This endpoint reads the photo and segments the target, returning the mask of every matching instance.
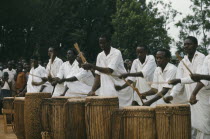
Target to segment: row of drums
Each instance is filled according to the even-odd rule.
[[[191,139],[191,129],[190,106],[186,104],[180,104],[174,105],[170,104],[164,105],[159,105],[155,107],[139,106],[132,106],[121,108],[119,108],[118,97],[101,97],[97,96],[84,98],[78,97],[57,97],[51,98],[51,94],[45,93],[27,93],[25,98],[23,97],[18,97],[14,98],[14,131],[18,139],[84,139],[159,139]],[[3,103],[7,103],[7,98],[5,98]]]

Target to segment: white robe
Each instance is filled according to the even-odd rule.
[[[47,77],[47,73],[44,67],[43,67],[39,65],[36,69],[32,68],[31,67],[30,73],[28,78],[27,85],[27,92],[30,93],[35,93],[40,91],[42,85],[38,86],[36,86],[32,85],[32,81],[37,82],[41,82],[42,80],[43,79],[39,78],[40,77]],[[46,86],[42,92],[44,92],[51,93],[53,89],[53,88],[49,82],[44,83],[46,84],[42,84]],[[36,76],[32,76],[33,74],[34,75]],[[37,76],[40,76],[38,77],[34,77]],[[31,76],[30,74],[32,74]]]
[[[156,67],[157,67],[154,56],[150,55],[147,55],[144,63],[141,63],[139,59],[136,59],[133,61],[130,73],[142,72],[144,77],[145,78],[139,77],[128,77],[128,79],[134,81],[132,82],[136,82],[136,88],[138,88],[139,92],[142,93],[150,90],[151,88],[151,86],[146,82],[151,82],[153,79],[154,72]],[[142,105],[142,103],[137,93],[134,90],[134,100],[140,105]],[[148,96],[147,99],[150,99],[154,96]]]
[[[200,91],[197,95],[197,99],[199,100],[196,104],[192,105],[191,106],[191,115],[192,129],[196,131],[197,135],[196,139],[209,139],[210,137],[210,106],[208,100],[210,92],[210,91],[204,88],[200,90]],[[178,71],[180,72],[179,74],[181,78],[181,84],[177,84],[174,88],[175,90],[172,95],[174,97],[176,97],[183,88],[185,89],[185,92],[187,96],[187,100],[189,100],[193,91],[197,84],[198,83],[193,83],[193,82],[189,75],[190,74],[188,70],[184,67],[183,63],[180,63],[178,68],[182,69]],[[201,53],[196,51],[196,52],[192,60],[192,62],[191,63],[186,55],[183,60],[185,63],[193,73],[200,73],[200,71],[204,62],[205,56]],[[195,138],[194,135],[193,138]]]
[[[14,81],[14,77],[16,73],[16,70],[12,69],[13,70],[9,70],[8,68],[6,69],[4,69],[3,72],[8,72],[9,76],[8,82],[10,82]]]
[[[130,86],[118,92],[115,88],[114,85],[118,85],[122,86],[125,82],[123,80],[113,76],[102,73],[98,71],[96,71],[96,74],[100,75],[100,80],[101,84],[99,92],[98,91],[99,96],[118,96],[119,100],[119,105],[122,106],[129,106],[132,104],[133,92]],[[98,54],[97,59],[96,66],[113,69],[113,71],[112,75],[121,75],[122,73],[126,73],[125,67],[124,66],[123,59],[121,53],[118,49],[111,47],[110,53],[107,56],[104,52],[104,51]]]
[[[162,72],[162,69],[159,67],[158,66],[155,70],[154,75],[153,82],[168,82],[170,80],[175,79],[176,75],[177,67],[170,63],[168,63]],[[151,87],[157,89],[159,93],[161,91],[162,91],[163,88],[167,88],[171,89],[173,86],[166,83],[167,84],[155,84],[155,83],[151,85]],[[158,100],[155,104],[155,105],[160,104],[166,104],[162,98]],[[170,94],[170,90],[166,93],[164,97],[171,95]]]
[[[63,63],[63,62],[60,58],[56,57],[53,62],[54,63],[51,63],[51,59],[50,58],[46,68],[47,72],[47,76],[48,75],[50,74],[53,78],[56,77],[57,77],[57,75],[61,66]],[[64,84],[57,84],[54,89],[53,96],[60,96],[64,90],[65,88],[64,89]]]
[[[65,82],[65,84],[69,89],[67,91],[65,96],[72,96],[70,97],[83,96],[83,97],[86,95],[82,95],[79,93],[88,94],[90,92],[94,81],[94,78],[91,72],[92,71],[87,71],[82,68],[81,68],[78,70],[79,69],[73,70],[73,74],[68,75],[67,78],[73,77],[73,76],[77,78],[78,80],[79,81],[69,82]],[[79,73],[76,73],[77,72]]]

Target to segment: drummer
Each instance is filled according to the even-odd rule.
[[[189,68],[193,74],[199,74],[203,66],[203,71],[207,70],[206,69],[205,67],[209,64],[207,59],[205,59],[205,55],[197,51],[196,50],[198,46],[198,42],[196,38],[192,36],[188,36],[184,41],[184,50],[187,55],[186,55],[180,63],[178,67],[179,75],[180,75],[178,78],[171,81],[170,82],[175,85],[175,86],[171,95],[166,98],[167,100],[171,100],[177,97],[184,88],[185,92],[186,96],[187,94],[187,99],[190,100],[190,103],[195,105],[191,105],[191,111],[192,133],[192,138],[201,139],[205,139],[210,138],[210,108],[209,110],[210,105],[209,103],[210,91],[205,88],[200,90],[201,87],[201,82],[206,84],[202,81],[198,84],[194,82],[191,78]],[[196,98],[197,97],[199,101],[197,103]],[[198,94],[199,89],[200,91]]]
[[[38,64],[38,57],[34,56],[31,59],[32,64],[33,66],[30,71],[29,76],[27,83],[27,92],[30,93],[44,92],[48,92],[51,93],[53,88],[52,87],[50,83],[48,82],[43,81],[42,78],[46,78],[47,76],[47,72],[45,68]]]
[[[50,47],[48,50],[48,55],[50,58],[46,68],[48,77],[43,79],[43,81],[48,81],[54,86],[53,93],[52,91],[53,96],[59,96],[62,91],[63,93],[64,88],[64,84],[63,83],[61,84],[54,84],[54,82],[53,82],[57,76],[58,73],[60,68],[63,63],[63,61],[59,58],[57,57],[58,53],[58,50],[60,50],[56,47]]]
[[[65,62],[61,65],[57,75],[55,79],[54,84],[60,84],[61,86],[61,83],[64,87],[64,83],[67,77],[67,76],[76,75],[79,71],[79,64],[77,60],[76,59],[77,55],[75,51],[72,49],[71,49],[67,51],[66,56],[68,61]],[[58,96],[63,95],[64,90],[65,92],[65,86],[64,88],[59,94],[55,94],[52,96]]]
[[[144,96],[148,96],[156,94],[153,98],[144,103],[145,106],[149,106],[155,102],[157,103],[155,104],[165,104],[164,100],[164,95],[169,95],[170,91],[170,90],[173,86],[168,84],[167,82],[170,80],[174,79],[176,75],[177,67],[169,62],[171,57],[171,54],[169,50],[165,49],[161,49],[156,52],[156,58],[157,66],[158,66],[155,70],[154,74],[153,83],[151,86],[152,88],[148,91],[141,94]]]
[[[110,43],[111,43],[111,39],[110,36],[106,35],[101,35],[99,39],[99,46],[101,47],[102,51],[102,52],[98,54],[97,58],[96,65],[95,65],[88,63],[87,63],[81,66],[87,70],[95,70],[95,80],[91,90],[89,93],[90,96],[95,95],[96,89],[100,88],[98,96],[118,96],[119,100],[119,105],[122,106],[127,106],[131,105],[132,101],[132,95],[133,97],[132,89],[129,87],[123,89],[119,91],[116,90],[114,85],[123,85],[124,81],[113,75],[119,75],[123,73],[126,73],[126,69],[125,69],[123,60],[121,52],[117,49],[112,47]]]
[[[81,96],[81,97],[85,95],[81,95],[80,93],[87,94],[90,92],[91,88],[92,87],[94,82],[94,78],[93,73],[89,70],[85,70],[81,67],[82,63],[82,61],[79,55],[77,57],[77,60],[79,64],[79,69],[77,74],[73,74],[71,73],[66,77],[68,78],[63,78],[62,81],[65,81],[65,90],[63,94],[61,95],[66,96],[70,96],[74,97]],[[82,53],[83,55],[84,57],[84,53]]]
[[[136,82],[136,86],[140,92],[145,92],[150,90],[151,89],[150,85],[146,82],[151,82],[153,79],[154,72],[156,67],[157,67],[156,64],[155,59],[153,55],[148,55],[148,50],[146,46],[142,45],[141,45],[136,48],[136,53],[138,58],[134,60],[131,68],[131,72],[129,73],[122,74],[121,77],[125,78],[128,77],[130,83]],[[133,105],[142,105],[142,104],[138,95],[134,91],[134,100]],[[116,86],[116,90],[120,90],[128,86],[126,83],[122,86]]]

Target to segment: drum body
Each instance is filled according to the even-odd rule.
[[[12,123],[12,118],[13,120],[12,115],[14,108],[13,101],[14,103],[14,97],[4,97],[3,100],[3,109],[8,110],[10,111],[11,109],[11,114],[6,114],[7,119],[7,123],[10,124]]]
[[[65,123],[66,123],[65,116],[65,108],[67,104],[67,100],[71,98],[72,97],[52,97],[54,98],[47,99],[43,99],[42,106],[42,113],[41,117],[42,121],[42,132],[46,134],[47,132],[47,136],[49,136],[54,139],[64,139],[66,135],[65,136],[66,132]]]
[[[66,127],[65,129],[66,135],[65,139],[86,139],[87,137],[86,131],[85,118],[85,99],[83,98],[79,98],[81,99],[69,99],[66,106],[67,106],[66,109],[65,113],[66,119],[65,117],[66,124],[65,122]]]
[[[161,105],[157,105],[156,108],[156,126],[158,139],[191,139],[191,117],[190,106],[187,104],[163,104]]]
[[[15,135],[16,135],[18,139],[25,139],[25,135],[24,122],[24,107],[25,97],[16,97],[14,101],[14,127]]]
[[[97,97],[87,97],[86,99],[85,116],[86,120],[87,138],[92,139],[110,139],[111,137],[111,115],[113,111],[114,110],[119,108],[119,102],[117,97],[99,97],[95,96]]]
[[[24,108],[24,112],[25,134],[26,139],[41,139],[41,117],[40,119],[41,107],[42,99],[46,98],[50,98],[51,97],[51,93],[26,93],[25,100]]]
[[[120,134],[121,136],[120,132],[121,134],[121,122],[123,113],[123,109],[117,109],[113,111],[111,119],[111,138],[114,139],[120,139]]]
[[[156,139],[155,113],[155,108],[151,107],[143,106],[131,106],[123,108],[123,113],[121,121],[121,131],[123,131],[119,134],[123,135],[120,137],[123,139]]]

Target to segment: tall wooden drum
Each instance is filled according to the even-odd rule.
[[[87,135],[88,139],[110,139],[111,137],[111,115],[114,110],[119,108],[119,102],[117,97],[99,97],[95,96],[93,97],[87,97],[86,100],[85,116],[86,120]]]
[[[66,123],[64,124],[66,124],[65,129],[66,135],[65,139],[86,139],[87,137],[86,131],[85,118],[85,98],[82,98],[78,99],[69,99],[66,106],[66,121],[65,119]]]
[[[46,98],[50,98],[51,97],[51,93],[26,93],[25,100],[24,108],[24,112],[25,134],[26,139],[41,139],[41,118],[40,120],[41,107],[42,99]]]
[[[121,124],[121,133],[119,133],[123,136],[120,138],[127,139],[156,139],[155,113],[155,108],[146,106],[131,106],[123,108],[123,112]]]
[[[16,97],[14,101],[14,130],[16,135],[18,139],[25,139],[25,135],[24,122],[24,107],[25,97]]]
[[[71,98],[72,97],[68,97],[63,96],[59,97],[55,97],[48,99],[43,99],[42,106],[42,112],[41,116],[42,122],[42,138],[48,138],[45,136],[49,136],[54,139],[64,139],[65,137],[66,132],[65,131],[65,122],[66,124],[65,117],[65,107],[67,104],[67,100]]]
[[[9,124],[13,123],[12,122],[12,115],[14,108],[13,101],[14,103],[14,97],[4,97],[3,100],[3,109],[10,113],[11,110],[11,114],[6,114],[7,122]]]
[[[121,131],[121,124],[123,112],[123,109],[117,109],[113,111],[111,119],[111,138],[114,139],[120,139],[121,133],[120,135]]]
[[[191,139],[191,117],[190,106],[187,104],[163,104],[161,105],[157,105],[156,108],[156,126],[158,139]]]

